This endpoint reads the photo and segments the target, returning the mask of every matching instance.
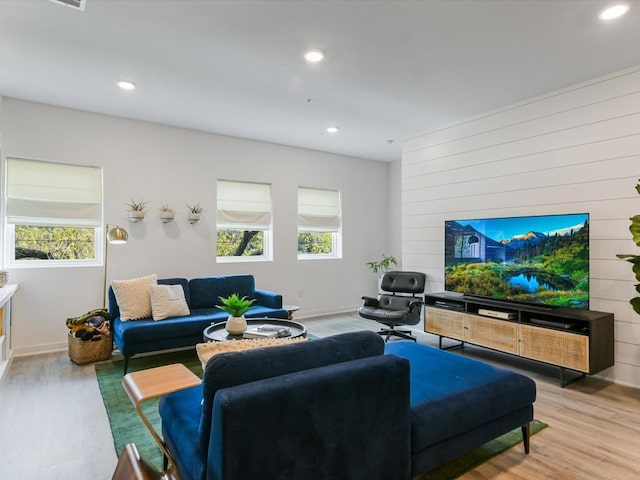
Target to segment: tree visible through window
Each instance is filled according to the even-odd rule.
[[[234,230],[219,230],[217,237],[217,256],[228,257],[253,256],[260,256],[264,255],[264,236],[262,231]]]
[[[83,166],[17,158],[7,158],[5,199],[6,219],[7,259],[15,265],[38,262],[49,265],[66,264],[76,262],[85,264],[98,261],[100,233],[102,226],[102,168],[93,166]]]
[[[298,233],[298,254],[333,254],[333,234],[330,232],[304,232],[302,233]]]
[[[15,225],[15,260],[48,260],[52,259],[65,260],[91,260],[95,258],[95,228],[59,227],[49,227],[22,225]]]
[[[217,185],[217,259],[224,261],[232,261],[236,259],[260,259],[267,260],[271,258],[270,245],[269,241],[271,229],[271,199],[270,192],[271,186],[267,184],[218,180]]]
[[[340,242],[341,220],[340,197],[339,191],[298,187],[298,256],[302,258],[341,257]]]

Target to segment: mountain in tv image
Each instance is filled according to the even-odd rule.
[[[568,214],[547,216],[445,221],[445,290],[513,301],[586,309],[589,301],[589,214]]]

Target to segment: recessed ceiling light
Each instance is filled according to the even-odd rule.
[[[312,50],[307,51],[304,55],[305,60],[311,63],[316,63],[322,61],[324,58],[324,53],[320,50],[316,49],[312,49]]]
[[[329,126],[331,127],[327,127],[326,130],[329,133],[337,133],[339,131],[339,127],[335,126]]]
[[[605,9],[600,12],[599,17],[602,20],[610,20],[618,18],[622,16],[628,12],[630,8],[628,4],[618,4],[612,6]]]
[[[124,90],[133,90],[136,88],[136,84],[132,81],[126,80],[119,80],[117,83],[118,87]]]

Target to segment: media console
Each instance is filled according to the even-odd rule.
[[[469,343],[560,367],[560,382],[563,387],[586,374],[594,374],[614,365],[614,316],[610,313],[574,309],[527,305],[510,302],[466,296],[456,293],[443,292],[425,295],[425,332],[439,336],[439,346],[442,350],[442,338],[450,338],[461,342],[460,346]],[[565,370],[580,372],[580,377],[567,380]]]

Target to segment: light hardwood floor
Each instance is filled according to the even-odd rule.
[[[496,480],[584,479],[629,480],[640,479],[640,390],[613,384],[590,376],[562,389],[558,384],[558,372],[556,368],[469,346],[455,352],[525,373],[536,381],[538,392],[534,416],[550,426],[532,437],[530,456],[525,455],[520,444],[461,477],[467,480],[491,479]],[[94,365],[76,366],[70,362],[65,351],[54,354],[16,358],[0,388],[0,479],[38,479],[91,480],[110,479],[117,462],[108,422],[97,386]],[[313,335],[323,336],[359,329],[378,330],[378,324],[362,319],[355,313],[302,320]],[[420,343],[437,346],[437,338],[417,331]]]

